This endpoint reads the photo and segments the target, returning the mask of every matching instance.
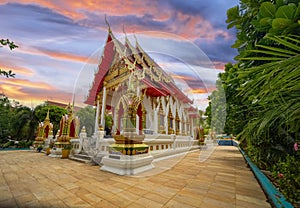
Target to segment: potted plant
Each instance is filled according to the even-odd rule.
[[[71,145],[70,144],[66,144],[66,146],[65,144],[62,150],[62,157],[60,158],[68,158],[71,150]]]
[[[54,144],[55,143],[51,142],[50,143],[48,148],[46,148],[46,155],[48,155],[52,152],[49,151],[53,148]]]

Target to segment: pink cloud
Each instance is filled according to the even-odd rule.
[[[108,18],[111,16],[123,16],[132,15],[138,17],[143,18],[145,14],[149,14],[153,15],[152,20],[159,22],[165,22],[166,26],[164,31],[174,33],[185,38],[193,40],[200,38],[204,38],[208,40],[215,40],[216,37],[221,36],[227,40],[231,38],[229,33],[225,30],[213,28],[210,22],[199,15],[194,16],[186,14],[173,10],[162,8],[158,1],[126,1],[125,6],[123,0],[103,0],[94,2],[76,1],[68,0],[56,2],[41,0],[38,1],[26,0],[13,1],[24,4],[36,4],[48,8],[73,20],[85,26],[89,26],[88,21],[81,21],[88,19],[88,13],[92,13],[98,16],[102,16],[107,13]],[[149,25],[137,24],[125,24],[126,28],[126,32],[133,33],[150,30]],[[119,24],[114,31],[116,32],[123,32]],[[3,4],[11,1],[0,1]],[[100,19],[99,21],[103,22],[105,21]]]

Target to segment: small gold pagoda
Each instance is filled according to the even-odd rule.
[[[33,144],[34,148],[35,147],[43,146],[45,141],[51,133],[53,129],[53,125],[50,121],[49,115],[49,111],[48,109],[47,115],[44,121],[40,123],[39,124],[37,128],[37,135]]]
[[[70,105],[70,102],[69,105],[67,107],[68,114],[63,115],[61,119],[60,124],[59,134],[56,143],[55,141],[55,146],[58,148],[65,148],[65,147],[70,145],[71,144],[70,141],[71,139],[78,138],[78,134],[80,125],[79,118],[73,114],[73,106]]]

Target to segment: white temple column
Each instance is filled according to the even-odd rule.
[[[191,125],[190,123],[191,127],[191,132],[193,139],[194,137],[194,120],[195,119],[191,118],[190,119]]]
[[[105,117],[106,101],[106,95],[107,97],[106,92],[106,88],[104,85],[103,89],[103,93],[102,104],[101,116],[101,120],[100,124],[101,124],[104,129],[105,127]]]
[[[164,134],[168,134],[168,125],[169,127],[168,120],[169,108],[165,107],[166,111],[165,109],[164,123],[165,127],[165,131],[166,133]]]
[[[98,97],[97,99],[97,104],[96,109],[97,107],[96,112],[95,124],[95,128],[94,132],[96,133],[98,130],[99,122],[99,118],[100,104]]]
[[[187,125],[188,121],[186,118],[185,125],[185,134],[188,135],[188,123]]]
[[[153,110],[154,112],[153,119],[154,129],[153,129],[155,134],[159,133],[158,132],[158,110],[154,108]]]

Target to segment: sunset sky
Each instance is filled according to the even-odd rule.
[[[213,0],[209,1],[199,0],[138,0],[132,1],[110,0],[88,1],[73,1],[69,0],[61,1],[41,0],[37,1],[23,0],[16,1],[12,0],[6,1],[0,0],[0,39],[9,39],[20,47],[11,51],[6,47],[0,48],[0,68],[4,70],[12,69],[16,76],[11,78],[0,77],[0,93],[4,93],[8,97],[19,101],[23,104],[33,107],[47,100],[57,101],[65,103],[72,102],[73,92],[77,98],[76,102],[79,106],[83,100],[80,94],[86,94],[93,81],[93,75],[102,52],[108,31],[105,15],[115,36],[122,41],[125,37],[124,31],[134,46],[136,40],[151,57],[172,76],[182,90],[194,99],[196,105],[205,109],[208,94],[213,90],[217,74],[223,70],[226,62],[232,62],[237,53],[231,46],[236,38],[234,29],[227,30],[226,19],[226,10],[238,4],[238,0]],[[209,59],[212,64],[207,64]]]

